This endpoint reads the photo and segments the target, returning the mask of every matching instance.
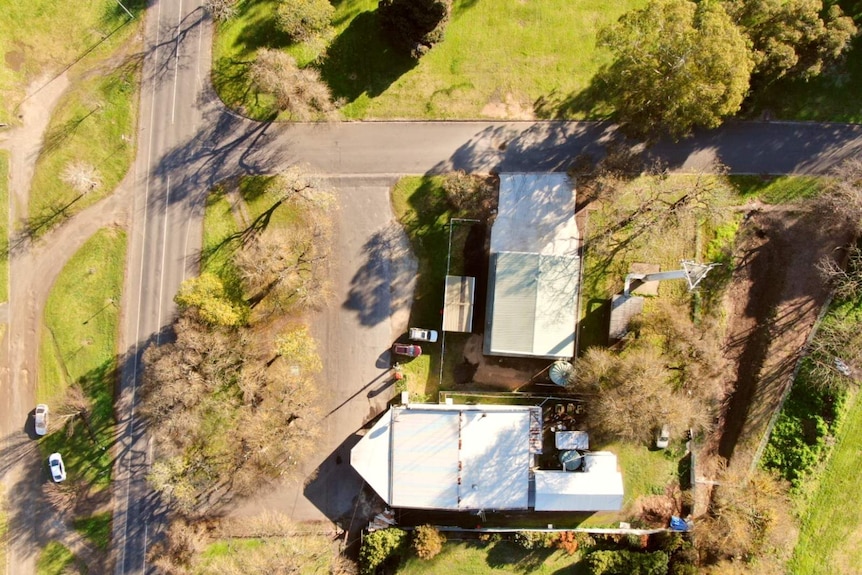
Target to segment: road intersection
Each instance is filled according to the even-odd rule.
[[[122,381],[117,405],[118,433],[113,532],[118,574],[151,572],[145,553],[160,523],[161,505],[145,484],[150,455],[145,430],[134,414],[143,348],[168,337],[174,310],[173,297],[182,279],[197,272],[204,199],[215,182],[244,173],[271,173],[293,164],[307,165],[311,171],[326,175],[342,190],[339,243],[342,261],[337,283],[339,298],[331,315],[322,318],[316,334],[329,347],[352,345],[348,358],[327,367],[326,378],[339,383],[330,406],[341,420],[326,423],[336,446],[313,463],[336,477],[353,433],[379,408],[385,394],[373,395],[386,368],[378,357],[394,332],[405,326],[404,311],[409,306],[408,287],[392,293],[393,277],[409,277],[410,259],[399,232],[392,229],[387,187],[401,174],[443,173],[455,169],[477,172],[565,170],[576,155],[587,153],[600,158],[607,144],[619,138],[614,125],[598,122],[356,122],[313,124],[277,124],[252,122],[226,109],[214,94],[210,82],[212,25],[199,0],[153,0],[146,13],[145,46],[137,156],[130,179],[130,194],[106,200],[115,210],[131,210],[130,244],[124,293],[121,345]],[[735,173],[764,174],[823,174],[842,159],[862,154],[862,127],[855,125],[770,122],[735,122],[679,142],[661,141],[647,152],[677,172],[712,170],[717,159]],[[330,516],[344,507],[343,495],[323,482],[297,493],[297,516]],[[6,351],[9,389],[16,390],[11,411],[21,411],[32,395],[33,374],[21,374],[9,357],[36,350]],[[87,214],[82,213],[48,241],[66,233],[82,244]],[[39,318],[22,317],[15,322],[38,324]],[[369,279],[375,280],[368,290],[357,292]],[[25,564],[24,575],[33,569],[32,561]],[[252,505],[267,506],[265,497]],[[7,435],[21,432],[9,427]]]

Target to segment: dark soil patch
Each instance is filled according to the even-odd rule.
[[[745,222],[736,256],[736,265],[725,302],[729,320],[725,352],[734,367],[728,380],[725,407],[708,450],[728,460],[751,456],[783,394],[791,383],[793,370],[819,311],[828,298],[828,290],[819,276],[815,263],[852,239],[849,233],[823,221],[822,216],[810,211],[788,210],[754,211]]]
[[[25,58],[23,51],[18,50],[14,50],[6,53],[4,59],[7,67],[16,72],[19,72],[24,64]]]

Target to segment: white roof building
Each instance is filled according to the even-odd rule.
[[[498,213],[492,228],[490,247],[491,258],[489,278],[487,323],[485,331],[484,353],[490,355],[566,358],[574,356],[575,334],[580,275],[579,234],[575,219],[575,192],[568,175],[560,173],[531,174],[510,173],[500,175],[500,185]]]
[[[535,470],[535,511],[618,511],[623,505],[624,491],[622,474],[618,471],[616,455],[609,452],[593,452],[585,455],[584,471],[578,472],[547,470]]]
[[[595,511],[621,508],[623,495],[622,478],[616,467],[616,457],[611,453],[599,452],[585,456],[585,472],[543,471],[534,469],[535,455],[541,452],[542,438],[541,408],[528,406],[411,404],[392,407],[351,450],[351,465],[388,505],[393,507],[448,510],[544,510]]]
[[[537,443],[530,438],[539,435],[538,449],[541,449],[541,416],[538,408],[520,406],[411,404],[392,408],[383,416],[351,451],[351,464],[388,505],[395,507],[454,510],[491,509],[528,509],[530,470]]]

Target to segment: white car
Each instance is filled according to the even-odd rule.
[[[665,424],[657,435],[655,444],[657,449],[665,449],[669,446],[670,434],[669,426]]]
[[[59,453],[54,453],[49,456],[49,465],[53,480],[58,483],[64,481],[66,478],[66,473],[63,462],[62,457]]]
[[[42,436],[47,435],[49,418],[49,407],[45,404],[40,404],[36,406],[34,418],[36,435]]]
[[[409,334],[408,332],[409,339],[416,341],[424,341],[432,343],[436,342],[438,338],[438,331],[422,328],[413,327],[409,329]]]

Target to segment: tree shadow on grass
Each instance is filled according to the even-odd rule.
[[[540,97],[532,104],[537,118],[548,120],[554,119],[561,120],[576,118],[591,120],[609,119],[612,109],[608,96],[608,89],[607,84],[603,79],[603,68],[592,77],[589,85],[581,91],[564,94],[560,93],[555,90],[546,95]]]
[[[381,31],[377,12],[364,12],[357,15],[343,32],[337,36],[330,46],[321,67],[321,75],[332,91],[334,98],[352,102],[363,94],[374,98],[385,91],[393,82],[417,65],[416,60],[388,44]]]
[[[555,549],[542,547],[530,550],[524,549],[509,541],[499,541],[488,551],[486,560],[489,566],[494,569],[513,568],[516,572],[527,574],[539,569]]]

